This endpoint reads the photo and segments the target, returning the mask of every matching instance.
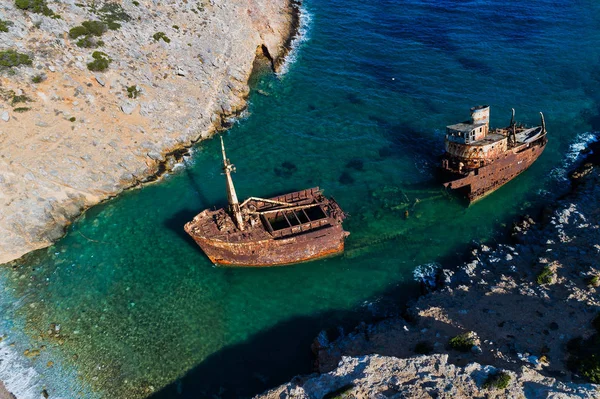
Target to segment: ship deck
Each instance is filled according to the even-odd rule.
[[[290,193],[265,200],[258,198],[250,198],[242,203],[244,218],[244,230],[239,230],[230,215],[225,209],[212,210],[205,210],[196,216],[186,227],[191,234],[209,239],[230,242],[253,242],[271,239],[287,238],[330,226],[341,220],[345,216],[335,201],[336,200],[325,198],[318,187]]]

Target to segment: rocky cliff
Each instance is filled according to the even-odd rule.
[[[322,332],[313,344],[318,374],[299,378],[260,397],[334,398],[423,398],[427,397],[450,398],[491,397],[516,398],[585,398],[600,397],[600,386],[588,382],[600,382],[600,269],[597,262],[600,257],[600,171],[593,163],[587,163],[573,174],[574,191],[547,209],[537,221],[527,216],[513,227],[513,243],[499,245],[494,248],[482,245],[472,250],[472,260],[453,269],[439,270],[437,288],[408,307],[405,317],[391,318],[373,325],[361,324],[355,330],[330,342],[326,332]]]
[[[0,3],[0,238],[0,263],[7,262],[35,249],[49,245],[63,235],[66,224],[85,209],[159,173],[168,154],[211,135],[224,118],[242,109],[249,89],[247,83],[257,57],[278,68],[294,31],[297,18],[296,4],[288,0],[134,0],[111,1],[85,0],[7,0]]]
[[[508,399],[523,398],[598,398],[596,387],[590,384],[582,385],[558,382],[555,378],[546,377],[535,371],[525,367],[515,371],[502,372],[494,367],[471,363],[463,368],[449,363],[447,354],[437,354],[429,356],[419,356],[408,359],[402,359],[377,355],[368,355],[357,357],[343,357],[335,370],[321,375],[316,374],[299,378],[259,396],[265,399],[279,399],[283,398],[312,399],[332,398],[379,399],[433,398],[444,399],[469,398],[504,398]],[[495,384],[490,382],[490,375],[499,375],[506,376],[506,386],[501,385],[501,381]]]

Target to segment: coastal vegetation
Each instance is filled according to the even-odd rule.
[[[508,387],[511,377],[507,372],[501,371],[501,372],[490,374],[486,380],[483,384],[483,388],[488,390],[495,389],[505,389]]]
[[[105,71],[108,67],[112,60],[106,53],[98,51],[92,52],[93,61],[87,64],[88,69],[91,71],[100,72]]]
[[[537,283],[540,285],[545,285],[550,284],[554,281],[555,274],[549,266],[545,266],[542,270],[538,275],[536,279]]]
[[[570,355],[567,361],[567,366],[572,371],[578,373],[589,381],[596,384],[600,384],[600,313],[598,313],[591,323],[596,333],[584,340],[582,337],[577,337],[571,340],[567,343],[567,349]]]
[[[16,95],[12,97],[11,102],[12,107],[18,103],[23,103],[30,102],[31,100],[30,98],[25,95]]]
[[[9,27],[13,25],[14,24],[10,21],[5,21],[0,19],[0,32],[7,32],[9,31]]]
[[[78,47],[89,48],[95,48],[99,46],[103,46],[104,42],[101,40],[97,40],[96,37],[100,37],[108,30],[108,26],[105,22],[99,21],[85,21],[79,26],[70,29],[69,36],[72,39],[81,38],[76,43]]]
[[[101,20],[106,23],[108,29],[112,30],[116,30],[120,28],[122,22],[127,22],[131,20],[131,16],[125,12],[121,5],[113,2],[109,2],[104,4],[97,12]]]
[[[133,98],[134,99],[138,97],[141,93],[141,89],[136,85],[133,85],[126,88],[128,95],[129,98]]]
[[[60,18],[60,16],[52,11],[47,5],[46,0],[15,0],[15,4],[17,8],[34,13],[41,14],[49,17],[56,18]]]
[[[39,74],[32,77],[32,83],[40,83],[45,80],[45,76],[43,74]]]
[[[84,21],[81,25],[70,29],[69,33],[69,37],[73,39],[82,36],[89,35],[100,36],[108,30],[107,24],[103,22],[99,21]]]
[[[19,53],[14,50],[10,49],[8,50],[0,51],[0,67],[9,67],[7,68],[23,65],[31,65],[32,61],[30,57],[25,54]]]
[[[158,32],[153,35],[153,39],[156,41],[162,40],[161,39],[167,43],[171,43],[169,42],[171,41],[164,32]]]
[[[465,332],[454,337],[449,340],[449,346],[453,349],[462,352],[466,352],[470,351],[475,344],[475,339],[472,332]]]

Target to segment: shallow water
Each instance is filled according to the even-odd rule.
[[[306,34],[284,74],[256,76],[247,115],[225,134],[227,152],[238,171],[234,178],[239,197],[266,196],[313,186],[323,187],[351,216],[344,225],[351,233],[344,256],[284,268],[262,269],[215,269],[183,231],[183,224],[204,208],[224,205],[226,200],[217,139],[200,143],[181,167],[158,183],[132,191],[92,209],[70,227],[67,236],[55,245],[0,269],[0,333],[8,336],[0,344],[0,380],[20,372],[2,365],[10,361],[33,375],[19,389],[38,392],[45,385],[52,397],[142,397],[157,391],[157,397],[170,397],[177,392],[186,397],[245,397],[311,369],[309,342],[320,330],[383,314],[418,292],[412,276],[416,266],[431,262],[455,263],[472,240],[494,242],[497,231],[523,212],[532,212],[565,190],[564,170],[577,153],[572,146],[600,127],[599,30],[600,4],[585,1],[576,3],[493,1],[309,1],[304,3]],[[469,106],[483,103],[492,105],[492,126],[507,125],[513,106],[519,121],[537,125],[539,110],[545,113],[550,141],[543,155],[527,172],[469,209],[442,191],[433,176],[436,158],[442,150],[444,126],[467,119]],[[22,351],[43,346],[38,357],[26,358]],[[61,325],[58,332],[48,332],[52,323]]]

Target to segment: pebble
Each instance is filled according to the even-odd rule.
[[[7,122],[11,119],[10,118],[8,111],[4,111],[1,115],[1,119],[5,122]]]

